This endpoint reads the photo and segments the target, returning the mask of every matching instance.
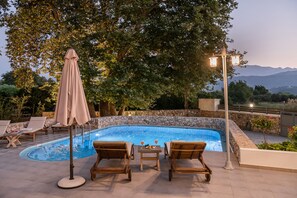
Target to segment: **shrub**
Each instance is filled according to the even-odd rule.
[[[291,144],[297,148],[297,125],[290,127],[288,131],[288,136],[290,139]]]
[[[256,128],[262,131],[264,139],[264,146],[267,145],[266,136],[267,131],[271,130],[274,126],[275,124],[274,120],[270,119],[265,116],[260,116],[255,118],[254,117],[251,121],[251,125],[252,123],[253,128]]]
[[[288,131],[289,131],[288,137],[290,138],[290,141],[286,141],[281,143],[268,144],[264,142],[265,143],[257,145],[259,149],[277,150],[286,151],[292,151],[297,152],[297,126],[294,126],[290,127]]]

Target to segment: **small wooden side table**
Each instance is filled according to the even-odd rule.
[[[145,146],[140,146],[138,147],[138,151],[140,154],[140,169],[142,172],[143,168],[143,161],[146,160],[155,160],[156,162],[156,167],[158,171],[160,170],[160,166],[159,155],[162,151],[161,147],[158,145],[148,148],[143,147]],[[147,156],[150,154],[155,154],[155,156]],[[146,156],[144,155],[149,154]]]

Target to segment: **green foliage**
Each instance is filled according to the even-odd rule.
[[[13,85],[9,85],[3,84],[1,85],[0,86],[0,119],[10,119],[10,116],[14,110],[15,109],[14,106],[11,101],[11,97],[13,97],[17,95],[19,91],[20,90]]]
[[[4,84],[0,85],[0,96],[3,97],[10,97],[14,96],[18,93],[19,89],[17,88],[15,87],[17,86],[11,85]]]
[[[290,139],[290,141],[286,141],[281,143],[269,144],[268,143],[266,147],[262,144],[257,146],[262,149],[277,150],[288,151],[292,151],[297,152],[297,126],[293,126],[289,129],[289,133],[288,136]]]
[[[271,97],[271,101],[274,102],[285,102],[289,99],[293,99],[297,97],[296,96],[292,94],[284,93],[275,93],[277,94],[272,94]]]
[[[22,116],[22,109],[23,111],[25,107],[25,103],[28,101],[29,97],[29,96],[24,95],[22,96],[16,96],[11,98],[11,102],[14,104],[15,114],[16,120],[19,121]]]
[[[2,79],[1,78],[0,83],[1,85],[5,84],[10,85],[15,85],[15,82],[16,80],[14,76],[13,71],[8,71],[10,72],[7,72],[1,75]]]
[[[247,86],[246,82],[242,81],[237,81],[239,82],[232,82],[230,83],[228,88],[229,93],[229,97],[231,101],[231,103],[236,104],[244,104],[251,100],[251,99],[253,95],[253,90],[251,87]]]
[[[164,95],[162,96],[156,100],[156,102],[152,105],[151,109],[157,110],[168,109],[183,109],[184,107],[183,102],[183,98],[175,96],[175,95],[170,96]]]
[[[271,101],[271,94],[268,89],[267,90],[264,86],[260,85],[256,85],[253,91],[253,101],[257,103],[260,102]]]
[[[292,151],[297,152],[297,146],[292,144],[290,141],[286,141],[281,143],[265,144],[263,143],[264,144],[259,144],[256,146],[260,149],[274,150],[287,151]]]
[[[267,131],[273,128],[275,124],[275,122],[274,121],[270,119],[265,116],[258,116],[260,117],[253,118],[251,121],[253,127],[261,130],[266,132]]]
[[[34,86],[34,82],[33,71],[29,68],[18,68],[14,70],[15,83],[16,87],[21,88],[27,91],[31,91],[29,90]]]
[[[13,72],[8,72],[4,74],[3,73],[1,81],[0,86],[0,119],[10,119],[13,121],[20,121],[23,114],[36,115],[41,115],[40,110],[43,109],[49,110],[53,110],[54,99],[56,98],[56,95],[51,95],[57,92],[52,91],[55,87],[56,83],[51,79],[47,79],[38,75],[35,72],[32,76],[34,81],[35,86],[27,89],[20,89],[15,86],[16,83]],[[5,84],[1,84],[5,82],[6,83],[10,83],[9,85]]]
[[[121,1],[93,0],[70,1],[62,0],[24,0],[18,1],[14,0],[8,2],[14,5],[14,9],[9,13],[3,15],[4,23],[7,27],[8,43],[7,52],[18,80],[17,86],[28,90],[35,86],[33,78],[35,71],[48,73],[58,79],[56,72],[60,72],[63,65],[63,58],[68,48],[73,47],[79,55],[79,64],[88,102],[106,101],[114,104],[118,109],[127,106],[134,108],[148,108],[157,98],[166,93],[184,97],[186,107],[189,100],[194,97],[208,82],[214,82],[216,78],[221,77],[222,69],[210,70],[207,59],[211,54],[221,48],[225,43],[227,32],[230,27],[230,13],[237,7],[237,3],[233,0],[203,1],[191,0],[181,1],[177,0],[159,1],[152,0],[140,1],[125,0]],[[7,12],[5,3],[1,10]],[[233,73],[230,67],[228,72]]]
[[[269,94],[269,90],[264,87],[265,86],[260,85],[256,85],[253,91],[253,95],[255,96],[256,95],[262,95]]]
[[[254,129],[258,129],[262,131],[264,139],[264,144],[263,142],[264,147],[268,147],[268,144],[266,140],[266,135],[267,131],[272,129],[275,125],[275,122],[271,119],[270,119],[265,116],[258,116],[260,117],[253,118],[251,121],[252,126]]]
[[[216,99],[220,99],[220,103],[223,104],[224,100],[224,96],[222,91],[214,91],[212,92],[200,91],[197,96],[199,98],[197,99],[202,98],[209,98]]]
[[[290,139],[290,141],[287,141],[280,143],[269,144],[265,143],[257,145],[260,149],[276,150],[287,151],[292,151],[297,152],[297,126],[293,126],[289,128],[289,132],[288,136]]]
[[[288,133],[289,131],[288,136],[290,139],[291,144],[297,148],[297,125],[293,126],[288,130]]]
[[[37,107],[36,114],[34,115],[38,116],[42,116],[42,114],[45,110],[45,104],[43,104],[40,102],[39,102]]]

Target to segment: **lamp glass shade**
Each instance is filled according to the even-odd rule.
[[[234,66],[238,66],[240,63],[240,56],[238,55],[232,55],[231,58],[233,67]]]
[[[208,58],[210,59],[210,67],[216,67],[217,65],[217,61],[218,57],[213,56],[213,57]]]

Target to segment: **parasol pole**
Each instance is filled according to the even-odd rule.
[[[70,146],[70,178],[68,179],[72,180],[74,179],[73,174],[74,165],[73,164],[73,138],[72,129],[72,125],[67,129],[69,129],[70,139],[70,144],[69,142]]]
[[[70,162],[70,177],[65,177],[60,180],[57,185],[58,185],[59,188],[68,189],[76,188],[81,186],[85,184],[86,180],[83,177],[79,176],[74,176],[73,171],[74,167],[73,162],[73,133],[72,135],[73,129],[73,125],[71,125],[68,127],[69,135],[70,135],[69,140],[69,144]]]

